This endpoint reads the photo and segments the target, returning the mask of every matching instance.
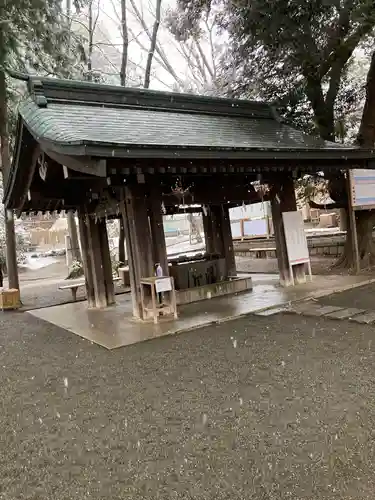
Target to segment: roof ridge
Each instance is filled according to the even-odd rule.
[[[84,82],[72,80],[61,80],[50,78],[29,77],[28,82],[29,93],[36,104],[40,107],[47,107],[49,103],[57,102],[62,103],[112,107],[135,108],[143,108],[151,110],[172,111],[210,114],[232,116],[243,116],[257,118],[277,119],[276,110],[269,104],[265,102],[177,93],[99,84],[91,82]]]

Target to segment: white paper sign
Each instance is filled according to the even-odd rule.
[[[172,287],[171,278],[167,277],[165,278],[161,278],[156,280],[155,283],[155,288],[157,293],[165,292],[173,290],[172,289]]]
[[[310,261],[307,241],[304,228],[304,224],[302,214],[298,211],[294,211],[290,212],[283,212],[282,214],[284,225],[285,237],[288,256],[290,265],[302,264]]]
[[[362,206],[371,206],[375,205],[375,174],[374,170],[364,169],[354,169],[350,171],[351,181],[352,201],[353,207]]]

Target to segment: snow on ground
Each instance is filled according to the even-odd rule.
[[[19,266],[25,268],[32,270],[37,270],[48,266],[54,264],[58,262],[58,258],[51,256],[44,256],[32,257],[33,254],[29,253],[30,254],[26,254],[26,262]]]

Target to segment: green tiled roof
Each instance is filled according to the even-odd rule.
[[[305,149],[326,148],[325,142],[317,138],[306,135],[299,131],[281,124],[273,119],[221,116],[204,114],[142,109],[125,109],[60,103],[51,103],[45,108],[39,108],[31,99],[21,106],[20,113],[34,135],[39,138],[61,144],[101,144],[129,146],[155,146],[207,148],[276,149],[284,148],[291,149]]]
[[[359,150],[324,141],[282,124],[277,118],[272,107],[265,103],[195,96],[100,85],[84,82],[30,79],[29,83],[30,97],[20,106],[20,115],[33,136],[40,141],[46,141],[51,148],[68,148],[69,154],[83,154],[117,156],[124,156],[131,151],[143,149],[184,151],[217,151],[248,152],[253,157],[265,157],[275,158],[286,152],[294,154],[309,152],[313,155],[343,157],[350,152],[356,154]],[[74,152],[74,148],[81,147],[81,152]]]

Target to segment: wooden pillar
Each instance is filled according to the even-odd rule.
[[[274,186],[274,196],[271,197],[271,207],[274,232],[280,279],[280,284],[285,287],[293,285],[293,279],[290,275],[289,262],[285,238],[284,226],[282,216],[282,212],[296,211],[297,207],[295,193],[293,178],[285,174],[281,176],[276,176],[271,179]],[[305,264],[293,266],[294,278],[295,283],[301,283],[306,281],[305,270]]]
[[[106,301],[107,305],[111,305],[115,303],[115,296],[113,278],[112,266],[109,245],[107,228],[105,220],[101,220],[98,224],[98,228],[100,240],[101,257],[104,274],[104,278],[106,297]]]
[[[214,232],[212,214],[211,207],[207,205],[203,207],[202,216],[203,224],[205,239],[206,252],[210,254],[216,253],[215,251]]]
[[[114,303],[115,299],[112,270],[107,231],[105,220],[95,221],[91,216],[90,218],[85,210],[81,209],[79,212],[79,228],[81,244],[82,256],[88,304],[89,308],[101,308],[106,307]]]
[[[88,305],[89,308],[95,307],[95,295],[93,283],[92,269],[91,266],[89,252],[88,226],[87,215],[84,210],[80,210],[78,216],[81,247],[82,260],[84,272]]]
[[[133,316],[140,318],[141,316],[141,296],[139,284],[140,275],[139,264],[136,254],[136,240],[134,224],[134,217],[132,200],[129,192],[126,188],[123,193],[123,199],[121,203],[121,212],[123,221],[129,273],[129,278],[131,290]]]
[[[224,258],[224,244],[222,238],[222,220],[221,205],[212,205],[211,208],[211,214],[212,236],[212,245],[214,252]]]
[[[227,272],[227,276],[236,276],[236,267],[232,234],[230,221],[229,208],[225,205],[221,205],[220,209],[220,216],[221,236],[224,256],[226,263]]]
[[[150,196],[150,223],[152,242],[154,264],[159,263],[162,267],[164,276],[169,276],[168,261],[163,222],[163,216],[161,210],[162,202],[160,189],[156,186],[151,189]]]
[[[124,202],[122,208],[122,213],[124,221],[125,237],[127,248],[129,271],[133,304],[133,315],[136,317],[141,317],[141,304],[140,281],[141,278],[153,276],[154,272],[152,246],[150,224],[147,207],[148,205],[148,198],[145,184],[136,184],[125,187],[124,194]]]
[[[6,260],[8,276],[8,282],[9,288],[15,289],[19,289],[19,281],[17,260],[16,239],[15,235],[14,218],[13,210],[5,209],[5,222],[6,244]]]
[[[103,308],[107,306],[107,299],[105,277],[104,268],[102,260],[101,242],[100,233],[100,224],[95,221],[92,217],[88,217],[88,233],[89,249],[90,263],[92,271],[93,284],[95,297],[95,307],[99,308]]]

